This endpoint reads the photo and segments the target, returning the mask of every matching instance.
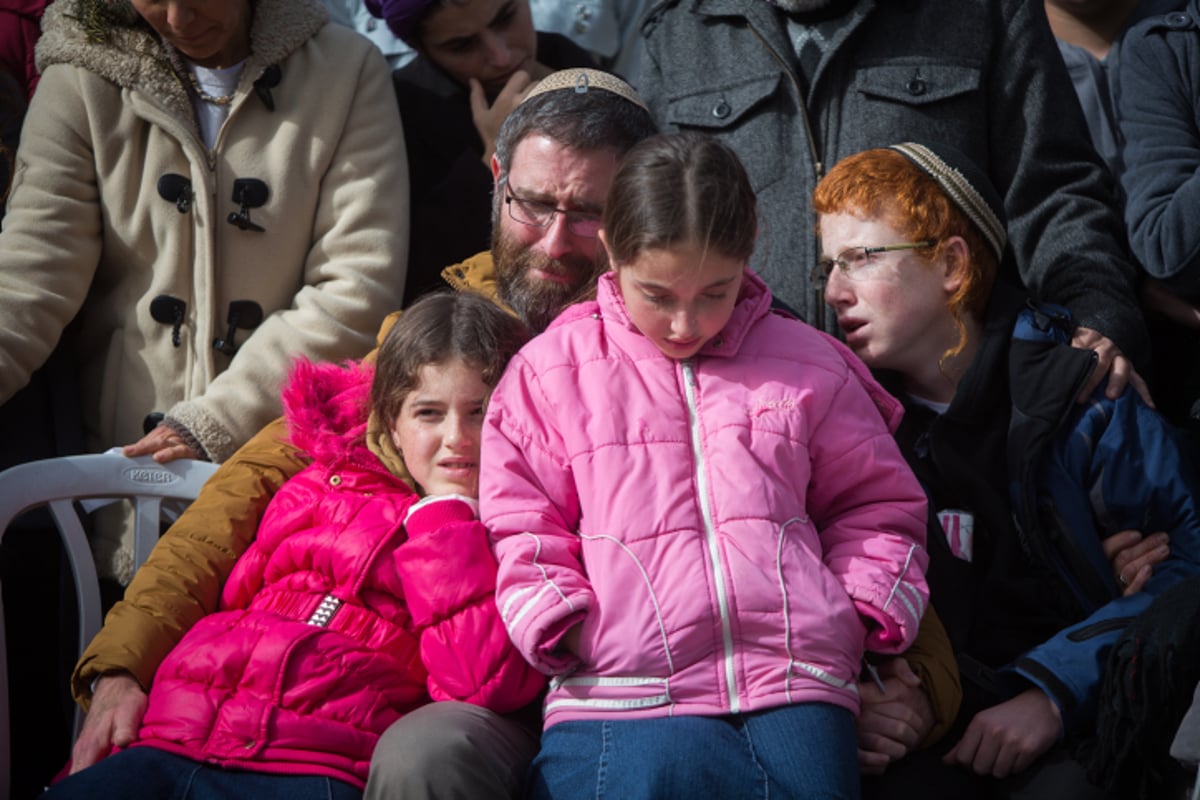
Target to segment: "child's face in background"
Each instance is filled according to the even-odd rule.
[[[704,255],[697,245],[689,243],[666,248],[643,251],[628,263],[615,267],[618,285],[633,324],[668,357],[680,360],[692,357],[714,336],[722,330],[731,316],[741,285],[745,262],[711,251]]]
[[[391,426],[392,441],[400,452],[411,475],[427,495],[460,494],[474,498],[478,496],[480,440],[484,412],[490,389],[483,381],[478,368],[456,359],[445,363],[425,365],[420,369],[418,386],[405,397],[400,411]]]

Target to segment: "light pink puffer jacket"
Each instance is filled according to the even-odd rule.
[[[829,702],[858,712],[856,686],[864,649],[899,653],[914,639],[926,602],[925,497],[889,434],[903,412],[843,345],[801,323],[770,312],[770,291],[748,272],[731,321],[695,358],[684,362],[668,359],[633,326],[610,273],[600,280],[597,302],[572,307],[514,358],[490,401],[484,435],[480,509],[500,562],[498,602],[511,636],[527,659],[554,678],[547,700],[546,726],[565,720],[738,713],[801,702]],[[578,659],[559,647],[559,639],[576,622],[583,622]]]
[[[507,713],[533,701],[546,682],[512,647],[494,602],[496,564],[471,501],[451,497],[422,500],[368,450],[364,439],[372,368],[299,363],[284,397],[293,441],[315,461],[289,481],[272,500],[260,524],[257,539],[237,563],[223,591],[221,610],[199,621],[173,649],[156,674],[137,745],[149,745],[201,761],[263,772],[328,775],[363,787],[376,740],[394,720],[431,700],[462,700]]]

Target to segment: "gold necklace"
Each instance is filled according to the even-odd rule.
[[[223,106],[229,105],[234,99],[235,94],[221,95],[211,95],[205,92],[201,87],[194,73],[189,70],[187,74],[192,87],[196,93],[200,100],[214,105]]]

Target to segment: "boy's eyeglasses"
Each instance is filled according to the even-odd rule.
[[[871,257],[876,254],[887,252],[919,249],[932,247],[935,243],[932,239],[918,242],[904,243],[875,246],[863,246],[847,248],[834,257],[820,260],[813,271],[812,280],[822,282],[826,281],[836,267],[844,277],[852,280],[866,278],[872,271],[868,268],[877,261]]]
[[[596,213],[558,208],[551,204],[515,197],[506,186],[505,202],[508,208],[509,216],[518,223],[539,228],[546,228],[552,225],[556,214],[563,215],[568,230],[574,235],[589,238],[595,238],[603,224],[601,215]]]

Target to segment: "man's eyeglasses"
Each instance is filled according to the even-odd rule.
[[[814,270],[812,277],[814,281],[826,281],[836,267],[845,278],[852,280],[865,278],[873,271],[869,268],[877,261],[872,257],[879,253],[927,248],[936,244],[932,239],[924,241],[875,246],[863,246],[847,248],[834,257],[820,260]]]
[[[603,225],[601,214],[575,210],[560,209],[551,204],[516,197],[506,188],[505,202],[508,208],[509,216],[518,223],[539,228],[547,228],[551,226],[556,214],[562,214],[568,230],[574,235],[594,239]]]

